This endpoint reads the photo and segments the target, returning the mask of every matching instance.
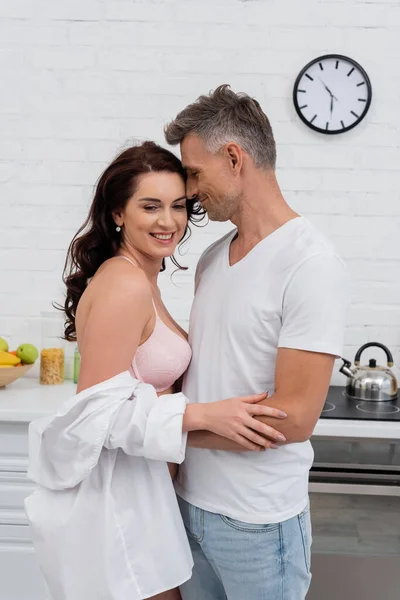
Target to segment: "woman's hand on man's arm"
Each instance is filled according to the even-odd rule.
[[[188,446],[238,451],[243,450],[256,451],[274,446],[277,442],[284,443],[286,438],[270,424],[266,425],[255,418],[263,416],[281,420],[287,417],[285,413],[278,409],[260,403],[267,398],[267,393],[256,395],[232,398],[216,402],[189,404],[186,409],[183,421],[183,431],[189,431]]]

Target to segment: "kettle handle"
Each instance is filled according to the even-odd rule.
[[[360,347],[356,354],[355,358],[354,363],[357,366],[361,365],[360,364],[361,355],[364,350],[370,347],[376,347],[380,348],[386,353],[387,359],[387,365],[388,367],[392,367],[394,363],[393,361],[393,357],[389,349],[384,345],[378,342],[369,342],[371,343],[367,343]]]

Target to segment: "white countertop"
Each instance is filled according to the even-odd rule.
[[[76,393],[76,385],[71,381],[67,381],[60,385],[41,385],[36,379],[27,377],[22,377],[4,388],[0,388],[0,421],[17,422],[29,422],[40,417],[52,414],[67,399]]]
[[[391,439],[400,440],[400,421],[378,421],[356,420],[324,419],[319,419],[314,430],[313,437],[326,437],[382,439]]]
[[[37,418],[51,414],[67,399],[76,393],[76,384],[68,380],[61,385],[40,385],[36,379],[23,377],[4,388],[0,388],[0,422],[14,422],[27,423]],[[395,422],[338,420],[334,419],[319,419],[314,432],[314,437],[368,438],[387,439],[400,439],[400,421]]]

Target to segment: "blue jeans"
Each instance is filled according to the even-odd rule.
[[[182,600],[304,600],[310,584],[311,526],[309,507],[296,517],[277,524],[250,524],[205,511],[178,498],[182,516],[186,528],[194,559],[193,577],[181,587]]]

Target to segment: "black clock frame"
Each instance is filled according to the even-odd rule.
[[[293,101],[296,112],[300,118],[307,126],[313,130],[326,135],[335,135],[347,132],[357,126],[362,121],[369,111],[372,99],[372,87],[370,79],[364,68],[354,60],[346,56],[337,54],[327,54],[312,60],[300,71],[295,81],[293,89]],[[362,116],[352,124],[339,130],[328,130],[317,127],[308,121],[301,112],[297,99],[297,90],[300,80],[309,68],[320,61],[330,59],[344,60],[352,65],[359,70],[365,79],[367,87],[368,93],[366,105]]]

